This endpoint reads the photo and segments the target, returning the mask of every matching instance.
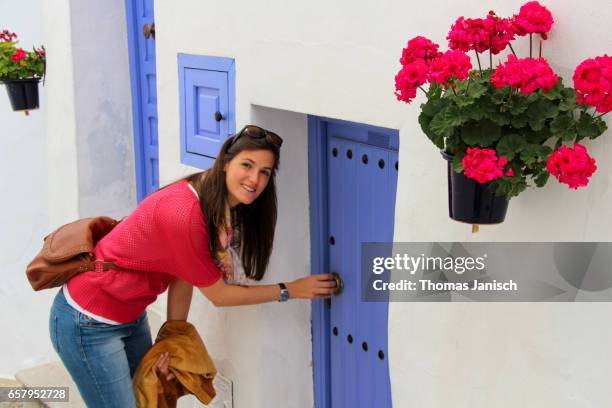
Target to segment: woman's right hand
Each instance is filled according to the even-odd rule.
[[[329,299],[333,294],[336,287],[336,283],[331,274],[317,274],[295,280],[286,284],[289,292],[289,299],[317,299],[322,298]]]

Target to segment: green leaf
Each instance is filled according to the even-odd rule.
[[[533,144],[528,144],[521,150],[520,154],[520,158],[525,164],[529,168],[534,168],[539,161],[546,160],[553,150],[550,147]]]
[[[583,112],[580,117],[577,124],[577,132],[580,139],[587,138],[594,139],[601,135],[607,128],[606,123],[600,118],[595,118],[592,116]]]
[[[539,131],[543,129],[544,129],[545,121],[545,119],[540,119],[542,120],[530,120],[529,122],[531,129],[533,129],[535,131]]]
[[[430,127],[430,123],[432,119],[432,117],[426,115],[422,111],[418,119],[421,128],[428,138],[440,149],[444,149],[444,138],[438,135],[432,131]]]
[[[526,115],[521,115],[519,116],[515,116],[511,118],[511,122],[510,123],[513,128],[518,129],[523,128],[528,124]]]
[[[536,177],[535,177],[534,181],[537,187],[543,187],[547,182],[549,178],[550,174],[548,171],[545,171],[541,173]]]
[[[501,138],[501,127],[490,120],[485,119],[478,122],[472,122],[465,125],[461,128],[461,137],[466,144],[473,146],[479,146],[484,147],[489,146]]]
[[[510,161],[514,158],[515,154],[519,153],[527,144],[523,136],[516,134],[509,134],[502,137],[498,143],[496,148],[498,157],[500,156],[504,156]]]
[[[487,91],[487,86],[486,86],[479,82],[475,81],[473,81],[470,85],[470,87],[467,93],[470,97],[475,99],[479,98],[484,95]]]
[[[432,118],[450,103],[447,99],[430,99],[426,103],[421,105],[422,114],[424,114]]]
[[[434,99],[439,99],[441,96],[442,92],[442,88],[440,84],[434,82],[433,84],[432,82],[428,91],[428,98],[429,100]]]
[[[562,93],[563,87],[562,82],[560,79],[555,85],[549,92],[545,93],[543,93],[544,98],[548,99],[549,100],[557,100],[562,98]]]
[[[462,108],[474,104],[475,100],[472,98],[466,95],[459,95],[454,100],[457,106]]]
[[[521,97],[514,97],[509,101],[509,105],[508,105],[510,113],[515,116],[523,114],[527,109],[529,106],[529,102],[528,104],[527,98]]]
[[[575,90],[571,88],[564,88],[562,91],[562,95],[563,97],[559,105],[559,110],[564,111],[573,111],[577,106],[577,100]]]
[[[455,172],[459,173],[463,171],[462,161],[466,154],[466,151],[462,151],[455,154],[452,161],[452,168]]]
[[[527,110],[527,116],[535,122],[543,121],[543,120],[554,117],[558,115],[559,109],[555,103],[545,99],[540,99],[530,104]],[[532,122],[530,119],[530,123]]]
[[[488,115],[488,118],[500,126],[504,126],[510,124],[511,122],[512,116],[509,115],[503,112],[493,112]]]
[[[550,125],[550,129],[553,135],[561,138],[566,141],[569,141],[574,139],[576,135],[576,123],[575,119],[571,116],[567,115],[563,115],[557,117],[551,121]]]
[[[467,119],[463,112],[455,106],[450,105],[445,108],[436,114],[430,124],[430,127],[433,132],[444,137],[450,137],[456,128],[464,123]]]

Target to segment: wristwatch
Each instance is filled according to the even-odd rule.
[[[280,295],[278,301],[280,302],[284,302],[288,300],[289,298],[289,292],[285,284],[283,283],[279,283],[280,291]]]

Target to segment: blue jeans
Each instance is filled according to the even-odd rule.
[[[67,303],[62,290],[60,290],[55,299],[51,309],[49,327],[52,344],[76,384],[83,399],[88,407],[132,408],[136,406],[132,385],[132,378],[142,358],[152,344],[151,336],[146,311],[136,320],[127,324],[113,325],[99,322],[79,312]]]

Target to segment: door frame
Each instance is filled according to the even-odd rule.
[[[135,173],[136,179],[137,201],[138,203],[146,197],[146,188],[145,147],[143,135],[143,120],[142,103],[140,91],[141,87],[139,53],[137,37],[142,34],[136,23],[136,0],[124,0],[128,41],[128,53],[131,89],[132,111],[132,118],[134,135]]]
[[[388,148],[399,149],[399,134],[397,130],[359,123],[308,115],[308,162],[310,238],[311,274],[324,273],[329,262],[329,255],[327,243],[329,235],[328,207],[327,163],[326,154],[328,146],[327,123],[334,123],[358,127],[363,130],[370,130],[390,137]],[[311,302],[314,402],[315,408],[331,408],[331,388],[330,341],[331,337],[330,324],[330,308],[331,302],[327,300],[316,300]],[[356,137],[355,141],[367,142]]]

